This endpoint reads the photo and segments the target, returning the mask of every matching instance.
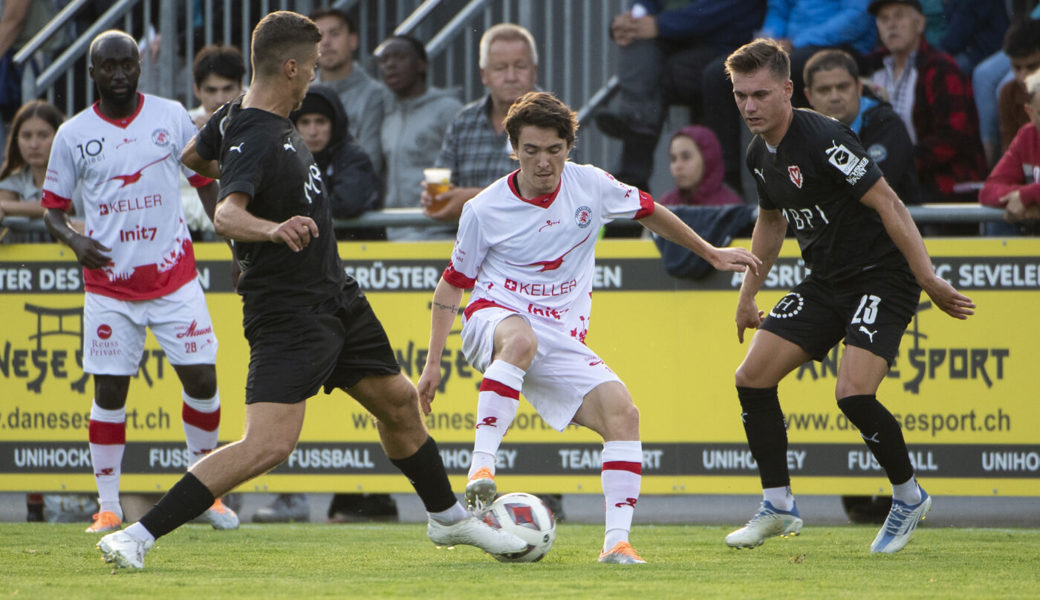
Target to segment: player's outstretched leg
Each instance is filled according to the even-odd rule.
[[[753,548],[762,544],[766,538],[777,536],[785,537],[798,535],[803,525],[796,505],[792,500],[791,510],[782,510],[777,508],[768,500],[764,500],[755,515],[749,520],[745,526],[730,533],[725,539],[727,545],[734,548]]]
[[[485,371],[478,395],[474,445],[465,493],[467,508],[481,514],[489,508],[497,494],[497,487],[494,480],[497,452],[504,436],[513,421],[518,408],[520,392],[525,374],[523,369],[500,359],[493,361]]]
[[[910,504],[894,497],[890,511],[885,522],[871,545],[871,553],[896,553],[906,546],[919,522],[925,518],[932,505],[932,499],[916,482],[912,477],[910,481],[920,494],[920,501]]]

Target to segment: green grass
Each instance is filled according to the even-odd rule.
[[[898,555],[871,556],[868,548],[876,530],[864,526],[807,527],[797,539],[771,539],[758,549],[738,551],[726,548],[721,540],[730,528],[719,526],[638,526],[632,542],[650,564],[626,566],[596,564],[601,526],[561,523],[555,547],[540,564],[501,564],[470,547],[437,550],[425,537],[425,527],[419,524],[287,525],[244,525],[238,531],[216,532],[203,525],[188,525],[160,540],[148,555],[144,572],[116,571],[101,561],[95,536],[83,533],[83,525],[0,524],[0,598],[62,599],[101,598],[192,598],[198,600],[233,598],[451,598],[456,600],[522,598],[628,598],[639,600],[662,598],[983,598],[1040,598],[1040,531],[1032,529],[920,529],[911,544]]]

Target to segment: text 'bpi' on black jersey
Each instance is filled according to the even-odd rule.
[[[318,227],[319,235],[299,252],[294,252],[285,245],[271,242],[235,242],[236,256],[242,269],[237,291],[244,297],[244,312],[252,313],[295,306],[319,304],[339,293],[346,279],[336,246],[327,194],[321,178],[321,173],[306,145],[289,119],[264,110],[241,107],[241,98],[222,107],[207,123],[196,139],[196,152],[205,160],[219,159],[221,178],[220,199],[237,192],[250,196],[247,211],[256,217],[279,223],[297,215],[311,217]]]
[[[882,176],[880,169],[863,148],[855,134],[840,122],[810,110],[795,109],[792,124],[773,152],[759,135],[748,146],[746,161],[758,188],[759,204],[762,209],[781,210],[799,243],[803,259],[816,277],[837,281],[877,266],[909,267],[885,230],[879,214],[859,201]]]

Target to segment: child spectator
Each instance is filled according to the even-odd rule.
[[[21,107],[14,116],[5,148],[5,159],[0,170],[0,221],[8,218],[41,219],[45,212],[40,203],[52,143],[57,130],[64,120],[64,115],[53,105],[43,100],[32,100]],[[50,237],[44,233],[26,232],[5,236],[7,242],[22,242],[49,241]],[[77,206],[77,214],[82,214],[82,206]],[[78,228],[82,229],[81,221],[77,221]]]

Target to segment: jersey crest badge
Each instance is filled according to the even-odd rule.
[[[161,147],[168,145],[171,141],[171,137],[168,131],[162,128],[158,128],[152,132],[151,138],[154,144]]]
[[[803,177],[799,167],[796,165],[792,165],[788,167],[789,178],[792,182],[797,188],[802,189]]]
[[[592,211],[590,207],[586,206],[580,206],[575,213],[575,221],[578,227],[583,229],[589,226],[592,221]]]

